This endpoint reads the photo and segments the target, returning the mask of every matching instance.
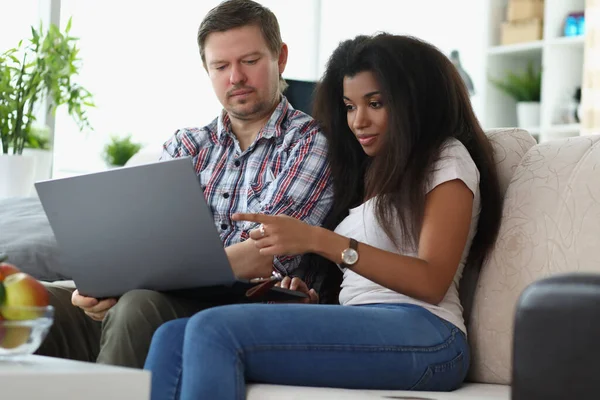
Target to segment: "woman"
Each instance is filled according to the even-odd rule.
[[[212,399],[245,399],[245,381],[282,384],[373,389],[453,390],[461,384],[469,367],[469,353],[457,288],[466,261],[480,263],[494,241],[499,224],[501,200],[490,145],[474,115],[464,83],[450,61],[434,47],[411,37],[382,34],[372,37],[361,36],[342,43],[332,55],[316,94],[315,115],[328,137],[336,198],[331,220],[341,221],[333,231],[308,225],[289,217],[238,213],[233,219],[262,223],[250,236],[264,255],[313,253],[340,265],[344,273],[339,298],[340,305],[272,304],[231,305],[202,311],[190,319],[168,322],[155,334],[146,366],[153,374],[153,398]],[[318,295],[297,278],[285,278],[281,286],[308,293],[311,302],[318,303]]]

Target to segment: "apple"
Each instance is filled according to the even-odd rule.
[[[3,324],[3,319],[0,315],[0,347],[6,349],[13,349],[20,346],[28,341],[31,333],[31,327],[13,326],[8,326]]]
[[[2,282],[7,276],[20,272],[20,270],[15,266],[11,264],[7,263],[0,263],[0,282]]]
[[[7,276],[2,283],[4,287],[4,303],[1,311],[4,318],[10,320],[24,320],[37,318],[41,315],[32,310],[21,310],[17,307],[44,307],[49,305],[49,295],[47,289],[39,281],[24,272],[19,272],[14,274]]]

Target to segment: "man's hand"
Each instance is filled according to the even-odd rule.
[[[269,277],[273,270],[273,257],[261,255],[255,245],[253,240],[249,239],[243,242],[231,245],[225,248],[225,251],[232,269],[236,277],[244,279],[251,279],[261,277]]]
[[[72,304],[77,307],[81,308],[88,316],[94,320],[99,321],[103,321],[104,318],[109,309],[113,307],[117,303],[117,299],[113,298],[110,298],[99,301],[98,299],[83,296],[79,294],[78,290],[75,290],[72,295]]]
[[[319,296],[313,288],[309,290],[305,282],[299,278],[295,277],[292,279],[286,275],[280,283],[276,285],[282,288],[301,292],[307,294],[310,298],[305,298],[301,300],[302,303],[306,303],[319,304]]]

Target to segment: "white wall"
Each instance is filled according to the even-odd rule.
[[[157,148],[179,128],[190,126],[204,126],[221,110],[201,61],[196,42],[196,34],[200,22],[208,10],[218,4],[219,0],[173,0],[161,2],[106,0],[95,2],[72,0],[62,0],[61,23],[64,27],[69,17],[73,16],[72,35],[79,37],[80,56],[83,60],[83,69],[78,81],[93,93],[97,108],[88,111],[94,132],[79,132],[64,108],[58,111],[56,120],[55,163],[55,174],[59,175],[105,168],[100,151],[111,135],[133,134],[135,140]]]
[[[133,134],[134,139],[156,149],[179,128],[191,126],[204,126],[217,116],[221,108],[214,94],[206,72],[202,66],[196,42],[197,29],[204,15],[221,0],[176,0],[153,2],[109,0],[98,2],[83,2],[79,0],[62,0],[61,23],[64,27],[69,17],[73,16],[72,34],[80,38],[79,46],[84,64],[79,82],[93,93],[97,108],[88,111],[95,131],[90,133],[80,133],[64,109],[57,113],[55,151],[55,177],[105,168],[100,152],[111,134]],[[284,77],[299,79],[316,79],[318,66],[315,45],[318,35],[318,0],[305,1],[301,8],[292,0],[262,1],[273,10],[278,17],[284,39],[292,49]]]
[[[79,81],[94,94],[97,108],[90,111],[90,119],[95,129],[94,133],[79,133],[64,109],[58,111],[56,122],[55,171],[57,176],[105,168],[100,153],[110,134],[133,134],[136,139],[151,147],[158,147],[178,128],[189,126],[203,126],[215,117],[220,109],[200,60],[196,43],[196,31],[203,17],[220,0],[204,0],[134,1],[108,0],[98,1],[62,0],[61,24],[73,15],[73,34],[81,38],[79,44],[84,65]],[[485,52],[484,17],[473,17],[485,10],[485,0],[307,0],[259,0],[277,15],[284,40],[290,47],[288,65],[283,77],[304,80],[317,80],[323,72],[326,60],[340,41],[361,34],[384,30],[393,33],[406,33],[420,37],[436,45],[447,54],[454,49],[460,50],[464,67],[474,80],[476,90],[483,89]],[[475,107],[479,108],[478,95],[472,99]]]
[[[409,34],[432,43],[447,55],[454,49],[460,50],[462,64],[473,80],[476,92],[471,100],[478,116],[483,111],[483,98],[482,93],[486,76],[485,72],[487,33],[487,1],[480,0],[324,0],[321,3],[321,37],[319,53],[319,76],[323,73],[327,59],[340,41],[362,34],[371,34],[382,31],[397,34]]]
[[[0,36],[0,53],[4,53],[8,49],[17,47],[20,40],[30,35],[30,25],[38,25],[40,16],[38,0],[3,0],[0,4]]]
[[[304,0],[300,2],[296,0],[259,0],[260,3],[268,7],[278,17],[282,38],[289,48],[289,55],[287,67],[283,75],[289,79],[316,81],[320,75],[319,68],[318,51],[320,39],[319,37],[321,0]]]

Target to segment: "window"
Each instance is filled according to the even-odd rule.
[[[204,126],[217,115],[221,108],[214,94],[209,80],[203,68],[196,43],[197,27],[208,10],[218,4],[218,0],[203,1],[187,0],[152,2],[105,0],[101,2],[85,2],[77,0],[61,0],[61,26],[65,27],[68,20],[72,16],[72,35],[81,39],[77,42],[84,67],[77,81],[93,94],[96,107],[87,111],[94,131],[81,133],[64,108],[59,109],[56,116],[54,178],[104,169],[102,149],[112,135],[132,134],[135,140],[159,150],[162,143],[172,135],[176,129],[189,126]]]
[[[9,49],[17,46],[18,42],[31,36],[31,25],[38,26],[40,19],[40,9],[39,0],[4,0],[2,3],[2,9],[5,11],[0,13],[0,52],[2,53]]]

